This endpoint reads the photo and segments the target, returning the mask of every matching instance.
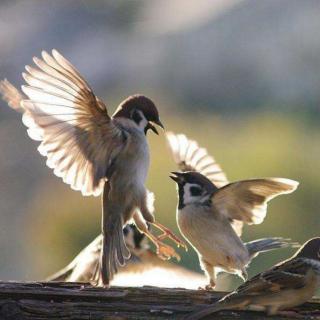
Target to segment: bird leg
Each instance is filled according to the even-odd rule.
[[[159,257],[160,258],[164,260],[168,260],[173,257],[177,259],[179,262],[180,258],[180,257],[176,252],[171,246],[165,244],[149,231],[148,226],[145,220],[142,216],[137,210],[133,215],[133,218],[137,228],[149,238],[151,242],[153,242],[156,248],[156,252]]]
[[[166,244],[161,241],[149,231],[143,233],[153,242],[156,247],[156,252],[160,259],[161,258],[163,260],[168,260],[173,257],[180,261],[180,255],[176,253],[176,251],[170,246]]]
[[[156,221],[151,224],[153,225],[163,232],[162,234],[157,237],[158,240],[162,240],[166,238],[168,238],[175,242],[178,247],[180,247],[180,246],[186,250],[187,252],[188,250],[188,248],[186,244],[181,240],[168,228]]]
[[[209,279],[209,284],[205,286],[205,290],[212,290],[215,288],[216,284],[215,282],[216,278],[216,273],[214,269],[213,265],[204,260],[201,259],[200,263],[202,268],[205,272],[207,276]]]

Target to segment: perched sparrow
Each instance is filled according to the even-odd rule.
[[[175,161],[183,172],[172,172],[171,178],[178,184],[178,198],[177,220],[180,231],[198,253],[201,266],[211,281],[206,288],[215,287],[216,273],[220,271],[237,274],[243,278],[247,278],[246,269],[252,258],[256,256],[261,252],[290,245],[284,238],[269,238],[257,240],[244,244],[240,238],[243,223],[252,224],[258,224],[262,222],[266,215],[268,201],[278,195],[292,192],[298,187],[298,182],[292,180],[280,178],[270,178],[246,180],[230,183],[220,167],[204,148],[200,148],[196,142],[188,139],[185,135],[179,134],[167,133],[167,139]]]
[[[196,289],[199,285],[204,285],[206,280],[204,276],[198,273],[194,272],[170,262],[160,259],[149,247],[147,238],[144,234],[140,233],[134,225],[128,224],[123,230],[126,245],[131,253],[131,257],[123,268],[122,266],[111,282],[111,285],[122,286],[142,286],[149,285],[170,288],[183,287],[191,289]],[[102,235],[100,235],[85,248],[64,268],[45,280],[50,281],[85,282],[90,282],[99,263],[99,259],[102,245]]]
[[[114,114],[110,118],[106,106],[93,92],[87,83],[71,63],[54,49],[51,55],[42,51],[42,59],[36,58],[32,59],[38,68],[26,66],[27,73],[22,74],[28,85],[21,87],[29,99],[24,99],[19,103],[23,111],[23,122],[28,128],[28,134],[32,139],[41,141],[38,151],[47,158],[47,165],[73,189],[81,191],[86,196],[103,194],[102,226],[103,244],[98,276],[102,278],[103,285],[107,286],[119,267],[131,256],[125,244],[122,231],[123,226],[132,217],[139,228],[149,236],[156,244],[160,253],[168,258],[175,254],[174,250],[149,233],[146,222],[152,223],[164,232],[164,237],[168,236],[179,243],[179,239],[172,235],[168,229],[154,221],[154,217],[147,204],[147,191],[144,184],[149,168],[149,151],[146,134],[149,129],[157,133],[154,123],[163,128],[157,108],[149,98],[137,94],[129,97],[120,104]],[[13,106],[18,104],[19,93],[4,81],[0,86],[5,99]]]
[[[259,311],[265,311],[269,315],[274,315],[284,310],[300,305],[312,298],[320,284],[320,237],[307,241],[291,258],[280,263],[270,269],[259,274],[244,283],[237,289],[220,300],[210,307],[194,313],[185,319],[195,320],[200,319],[210,314],[221,310],[230,309],[235,309],[242,310],[248,308]]]

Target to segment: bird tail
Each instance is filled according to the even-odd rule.
[[[100,263],[100,273],[103,286],[108,286],[113,277],[117,272],[119,266],[124,266],[126,261],[130,258],[131,254],[126,245],[123,234],[123,224],[124,224],[121,205],[117,206],[109,201],[108,196],[110,187],[108,182],[105,183],[103,195],[103,206],[102,229],[103,238],[102,251]]]
[[[245,243],[245,245],[249,253],[251,259],[257,256],[260,252],[264,252],[276,249],[284,248],[289,247],[296,247],[300,245],[296,242],[292,242],[291,239],[287,239],[279,237],[271,237],[269,238],[265,238],[252,241]]]

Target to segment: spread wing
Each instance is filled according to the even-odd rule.
[[[24,111],[23,107],[21,105],[22,100],[26,97],[14,86],[6,79],[0,81],[0,92],[2,96],[2,99],[7,102],[10,107],[16,111],[23,113]]]
[[[188,139],[184,134],[175,134],[172,132],[167,132],[166,135],[169,147],[172,153],[174,160],[178,166],[181,171],[195,171],[200,173],[205,176],[219,188],[224,186],[228,184],[228,180],[225,174],[219,165],[212,156],[210,156],[205,148],[201,148],[196,141]],[[233,228],[239,236],[242,234],[243,222],[239,220],[232,219],[231,224]]]
[[[172,153],[174,160],[178,166],[181,171],[195,171],[200,173],[205,176],[218,187],[221,187],[229,183],[228,182],[227,177],[213,157],[209,155],[206,149],[199,147],[197,142],[193,140],[188,139],[184,134],[175,134],[172,132],[167,132],[166,135],[169,147]]]
[[[54,170],[55,175],[62,178],[65,183],[70,184],[73,189],[81,191],[83,195],[99,195],[101,191],[113,161],[123,146],[126,138],[125,133],[119,128],[115,124],[108,114],[106,107],[94,94],[87,83],[71,63],[54,49],[51,55],[46,52],[42,52],[42,59],[34,58],[35,67],[26,66],[27,72],[23,76],[28,85],[22,87],[24,93],[28,96],[29,100],[22,100],[22,106],[25,110],[23,121],[28,128],[28,133],[31,138],[42,141],[38,149],[42,155],[47,157],[47,165]]]
[[[298,182],[289,179],[279,178],[267,178],[263,179],[259,179],[245,180],[229,184],[217,191],[212,198],[212,203],[218,210],[220,212],[226,216],[231,220],[239,220],[249,224],[258,224],[262,223],[266,215],[267,209],[267,202],[276,196],[293,192],[298,187]]]

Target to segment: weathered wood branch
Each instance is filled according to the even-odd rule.
[[[13,320],[74,319],[80,320],[125,319],[180,319],[188,313],[213,302],[226,293],[178,289],[166,289],[153,287],[131,288],[124,288],[116,287],[109,289],[94,287],[88,284],[72,283],[34,282],[0,282],[0,319]],[[273,319],[284,320],[289,318],[279,317],[268,317],[262,313],[248,312],[223,311],[211,318],[220,320],[237,319],[249,319],[269,320]],[[299,312],[304,315],[303,319],[320,319],[320,313],[316,313],[320,308],[320,299],[316,299],[300,307]]]

